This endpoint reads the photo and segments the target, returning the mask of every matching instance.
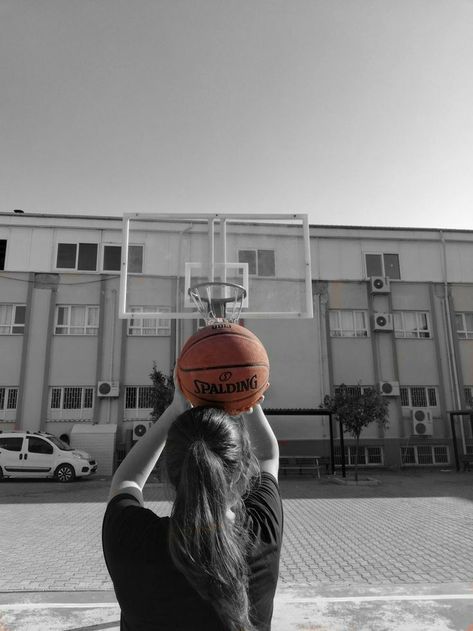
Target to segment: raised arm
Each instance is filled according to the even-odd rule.
[[[143,437],[131,449],[113,476],[108,500],[121,493],[128,493],[135,497],[143,504],[142,490],[164,447],[169,429],[173,421],[190,406],[181,393],[178,387],[176,387],[174,397],[171,404]]]
[[[277,439],[262,409],[260,404],[256,404],[251,412],[243,414],[244,422],[249,434],[252,446],[256,456],[259,461],[261,470],[270,473],[277,479],[279,467],[279,447]]]

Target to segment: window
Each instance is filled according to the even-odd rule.
[[[467,312],[462,313],[455,313],[455,323],[457,334],[459,339],[473,339],[473,313]]]
[[[473,408],[473,386],[465,386],[464,390],[465,402],[467,408]]]
[[[367,323],[368,321],[367,312],[363,311],[341,310],[329,310],[330,334],[333,337],[368,337],[368,330]]]
[[[28,445],[28,453],[47,454],[52,454],[54,450],[52,445],[41,438],[31,436],[27,437]]]
[[[169,307],[151,306],[134,306],[130,308],[132,312],[138,315],[128,320],[128,336],[166,336],[171,334],[171,323],[170,319],[164,318],[140,318],[138,314],[146,311],[151,312],[155,311],[166,312],[170,311]]]
[[[103,271],[121,271],[121,246],[111,244],[103,246]],[[143,263],[143,245],[129,245],[128,252],[128,269],[129,273],[142,273]]]
[[[0,437],[0,448],[10,451],[19,452],[21,451],[23,442],[23,437]]]
[[[0,239],[0,270],[4,270],[5,268],[6,252],[7,240],[3,239]]]
[[[57,305],[56,310],[55,335],[97,335],[98,331],[99,317],[99,307],[87,305]]]
[[[97,271],[97,260],[98,244],[94,243],[59,243],[57,250],[56,268],[81,271]]]
[[[351,396],[361,395],[365,390],[373,388],[372,386],[349,385],[345,385],[346,390],[348,395]],[[335,386],[334,389],[334,394],[339,394],[341,391],[341,386]]]
[[[275,277],[275,254],[274,250],[252,249],[250,250],[238,250],[238,261],[241,263],[248,263],[249,274],[254,276],[265,277]]]
[[[94,397],[94,387],[70,386],[72,387],[52,387],[50,390],[50,410],[79,410],[92,409]]]
[[[26,306],[24,305],[0,304],[0,334],[8,335],[23,334],[25,329]]]
[[[367,277],[378,276],[387,277],[391,279],[400,279],[399,255],[395,254],[367,253],[365,255],[366,273]]]
[[[438,404],[437,387],[409,386],[401,386],[400,390],[401,406],[406,407],[436,407]]]
[[[428,312],[403,311],[401,312],[394,312],[394,321],[395,337],[401,338],[424,339],[432,338],[430,323],[430,317]]]
[[[431,465],[434,464],[448,464],[450,460],[448,447],[444,445],[416,445],[412,446],[401,447],[401,464]]]
[[[17,406],[18,402],[18,387],[8,387],[4,386],[0,388],[0,420],[14,420],[16,413]]]
[[[18,395],[18,388],[14,387],[0,387],[0,410],[11,410],[16,409],[17,405]]]
[[[155,388],[152,386],[127,386],[125,390],[125,409],[152,409],[154,406]]]
[[[360,446],[358,452],[358,465],[368,466],[369,465],[382,465],[384,461],[383,446]],[[356,446],[345,446],[345,463],[347,466],[351,466],[355,465],[356,457]],[[341,447],[336,445],[334,454],[335,465],[342,465],[341,454]]]

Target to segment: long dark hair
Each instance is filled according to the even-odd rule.
[[[171,515],[169,533],[169,550],[174,563],[201,596],[210,602],[229,631],[255,631],[249,617],[247,551],[251,543],[243,525],[244,513],[242,500],[260,474],[258,462],[252,451],[247,432],[240,417],[231,417],[220,409],[197,407],[185,412],[176,419],[170,428],[166,442],[165,463],[167,476],[175,490],[175,498]],[[233,523],[226,515],[230,506],[235,516]]]

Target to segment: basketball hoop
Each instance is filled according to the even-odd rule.
[[[188,293],[207,325],[217,322],[238,322],[247,292],[243,286],[234,283],[216,282],[209,282],[201,283],[189,288]]]

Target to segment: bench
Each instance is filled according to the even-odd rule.
[[[473,464],[473,454],[464,454],[462,457],[463,470],[466,471],[470,471],[470,465]]]
[[[297,470],[301,476],[303,471],[313,471],[316,476],[320,479],[320,466],[321,464],[325,465],[327,473],[330,463],[330,459],[326,457],[323,457],[316,455],[310,456],[280,456],[279,463],[279,470],[285,474],[291,470]]]

